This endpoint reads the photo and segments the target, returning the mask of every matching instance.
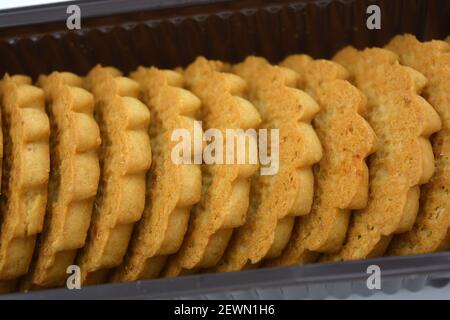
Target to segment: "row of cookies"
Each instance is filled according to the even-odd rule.
[[[289,56],[277,67],[262,58],[250,57],[235,66],[199,58],[184,70],[164,70],[141,67],[126,78],[115,68],[97,66],[84,78],[65,72],[56,72],[39,78],[34,86],[26,76],[5,76],[1,83],[3,148],[0,247],[0,291],[31,290],[65,285],[69,265],[79,267],[82,285],[216,271],[234,271],[249,268],[368,258],[388,254],[398,255],[430,252],[447,249],[450,243],[447,233],[450,225],[449,180],[450,45],[442,41],[420,43],[411,35],[395,37],[384,49],[376,48],[359,51],[352,48],[343,49],[331,60],[315,60],[305,55]],[[171,137],[175,129],[183,128],[194,134],[199,130],[196,120],[202,120],[204,130],[217,129],[225,134],[226,129],[279,129],[279,172],[274,175],[261,175],[257,164],[176,164],[170,156],[176,143]],[[190,156],[196,157],[209,146],[192,146]]]
[[[11,291],[19,286],[24,290],[60,285],[65,277],[67,267],[73,264],[78,253],[78,262],[83,269],[88,270],[94,265],[109,263],[107,259],[114,259],[118,245],[128,247],[120,238],[130,236],[134,222],[140,219],[145,199],[145,177],[151,161],[148,128],[150,116],[149,109],[136,98],[141,90],[137,83],[126,78],[114,76],[114,69],[93,70],[89,76],[83,79],[73,74],[55,72],[48,76],[41,76],[34,87],[28,77],[6,75],[1,83],[4,152],[3,171],[7,177],[2,182],[2,207],[3,219],[1,229],[2,260],[0,264],[2,291]],[[95,241],[85,241],[90,227],[90,235]],[[84,247],[83,254],[77,250]],[[109,209],[117,206],[115,212]],[[102,250],[92,250],[98,247]]]
[[[335,55],[333,60],[349,72],[349,79],[367,98],[367,112],[365,117],[377,136],[376,152],[369,158],[369,185],[367,203],[354,211],[344,238],[337,238],[348,224],[345,213],[340,213],[320,219],[319,229],[322,237],[326,235],[329,227],[333,226],[334,246],[308,246],[311,236],[310,221],[299,221],[297,228],[291,243],[279,259],[269,262],[270,265],[283,265],[297,263],[310,251],[323,253],[317,260],[322,261],[337,261],[369,258],[391,253],[398,254],[433,252],[442,248],[437,246],[424,249],[434,237],[439,240],[443,250],[449,244],[445,237],[448,229],[449,199],[448,195],[448,163],[439,165],[442,157],[448,160],[449,152],[435,151],[438,169],[435,175],[434,157],[429,138],[434,133],[439,131],[438,135],[447,135],[444,123],[449,101],[448,80],[450,64],[445,62],[445,56],[449,54],[448,45],[442,42],[419,43],[413,36],[401,36],[392,40],[386,49],[376,48],[358,51],[353,48],[345,48]],[[427,222],[416,218],[419,208],[420,186],[429,182],[434,173],[433,179],[430,184],[439,179],[447,180],[437,188],[445,194],[437,200],[440,213],[433,209],[428,214],[440,219],[441,229],[427,230],[430,234],[409,244],[405,240],[412,234],[427,227]],[[425,195],[422,202],[421,215],[427,210],[427,203],[435,200]],[[421,59],[431,59],[425,63],[431,69],[427,72],[416,63]],[[431,83],[420,71],[430,77],[441,77]],[[426,89],[428,102],[420,94]],[[435,147],[441,143],[435,141]],[[410,247],[410,251],[401,248]],[[314,214],[306,219],[313,218]]]

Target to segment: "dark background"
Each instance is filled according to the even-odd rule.
[[[0,14],[0,77],[6,72],[27,74],[35,77],[41,73],[48,73],[54,70],[71,71],[83,75],[97,63],[115,66],[127,73],[140,65],[154,65],[161,68],[170,68],[187,65],[199,55],[231,62],[243,60],[249,54],[261,55],[276,63],[290,53],[307,53],[317,58],[329,57],[344,45],[351,44],[359,48],[367,46],[383,46],[393,35],[409,32],[415,34],[420,39],[443,38],[450,33],[450,0],[395,0],[373,1],[365,0],[273,1],[253,0],[231,1],[186,0],[182,1],[101,0],[74,2],[81,7],[81,30],[66,30],[66,7],[73,2],[25,9],[10,10]],[[366,26],[366,8],[371,4],[380,5],[382,22],[381,30],[368,30]],[[166,8],[160,10],[162,2]],[[1,28],[2,24],[11,26]],[[28,20],[35,22],[27,25]]]

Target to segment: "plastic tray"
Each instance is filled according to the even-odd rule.
[[[393,293],[403,288],[413,291],[418,291],[426,285],[441,287],[449,282],[450,276],[450,252],[402,257],[386,257],[361,261],[326,264],[317,264],[284,268],[260,269],[229,273],[197,275],[170,279],[158,279],[119,284],[109,284],[86,287],[79,290],[57,289],[33,292],[25,294],[20,293],[0,296],[5,299],[237,299],[302,299],[306,298],[319,299],[329,297],[345,298],[353,293],[365,296],[369,296],[378,291]],[[368,290],[367,281],[370,275],[367,271],[368,267],[374,265],[380,267],[381,281],[380,290]]]
[[[0,73],[26,73],[34,77],[55,70],[65,70],[84,74],[95,64],[113,65],[127,72],[141,65],[154,65],[165,68],[188,65],[199,54],[209,58],[237,62],[251,54],[261,55],[276,63],[288,54],[302,52],[317,57],[329,57],[344,45],[351,44],[359,48],[376,45],[381,47],[394,35],[409,32],[421,39],[442,38],[450,33],[450,0],[396,0],[374,1],[365,0],[273,1],[254,0],[232,1],[194,0],[147,1],[138,0],[101,0],[97,1],[78,1],[35,7],[14,9],[0,12]],[[330,296],[343,298],[353,293],[368,295],[376,292],[367,288],[367,266],[376,265],[381,268],[381,291],[393,293],[402,288],[415,291],[427,285],[440,286],[447,284],[450,278],[450,251],[434,254],[405,257],[387,257],[370,260],[331,264],[317,264],[284,268],[262,269],[225,274],[208,274],[168,279],[161,279],[122,284],[111,284],[88,287],[78,290],[60,289],[3,295],[3,299],[102,299],[135,298],[208,299],[220,298],[243,299],[322,298]],[[82,14],[82,29],[75,31],[66,30],[66,7],[71,4],[79,4]],[[372,4],[380,5],[382,15],[382,30],[367,30],[366,25],[366,8]]]

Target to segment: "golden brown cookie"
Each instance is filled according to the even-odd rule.
[[[202,164],[202,191],[200,203],[195,206],[183,244],[178,252],[168,260],[168,264],[164,272],[165,276],[176,276],[215,266],[222,256],[234,229],[240,226],[244,223],[248,207],[249,200],[250,178],[257,169],[259,165],[249,163],[237,164],[235,157],[231,164]],[[209,61],[201,56],[185,70],[184,75],[189,89],[201,99],[203,127],[206,135],[208,129],[216,129],[225,137],[226,129],[241,129],[245,130],[258,127],[261,120],[260,115],[252,104],[243,98],[246,83],[243,79],[230,73],[224,72],[226,67],[223,63],[216,61]],[[214,140],[214,144],[225,146],[225,138],[222,142]]]
[[[144,93],[143,99],[150,108],[154,120],[150,129],[153,154],[152,170],[148,176],[147,187],[147,199],[143,217],[136,229],[134,236],[123,264],[118,268],[113,277],[114,281],[130,281],[140,279],[157,277],[164,266],[168,255],[176,253],[182,244],[191,213],[191,208],[200,200],[201,190],[201,173],[200,164],[177,164],[172,161],[171,154],[177,142],[170,139],[175,129],[185,129],[194,137],[195,120],[199,117],[201,102],[195,95],[183,88],[185,81],[183,75],[174,71],[140,67],[131,74],[132,78],[140,83]],[[189,157],[194,157],[198,152],[201,158],[202,146],[197,151],[192,147]],[[197,134],[202,135],[202,131],[199,127]]]
[[[45,111],[45,101],[44,92],[31,84],[31,78],[24,76],[13,76],[5,75],[0,85],[1,104],[4,154],[3,167],[1,208],[2,218],[0,233],[0,286],[4,292],[15,289],[15,280],[28,272],[34,249],[37,235],[42,231],[47,200],[47,188],[49,176],[49,139],[50,129],[49,120]]]
[[[235,73],[247,81],[248,85],[247,95],[249,99],[258,109],[262,117],[262,128],[279,130],[279,171],[273,175],[265,175],[257,174],[252,181],[251,203],[245,224],[236,231],[223,259],[217,268],[218,271],[236,271],[245,267],[249,264],[255,264],[266,258],[279,257],[289,240],[296,216],[306,215],[310,212],[314,191],[314,180],[312,170],[312,165],[318,162],[322,156],[322,149],[318,138],[310,123],[313,118],[319,110],[319,106],[309,95],[295,87],[298,80],[298,75],[290,69],[270,65],[265,59],[256,57],[248,57],[244,62],[233,67]]]
[[[346,241],[340,252],[323,257],[324,261],[351,260],[383,255],[393,234],[405,232],[411,229],[415,221],[419,205],[420,185],[426,183],[434,173],[434,158],[428,137],[440,129],[441,123],[439,117],[433,108],[420,95],[427,81],[423,75],[413,69],[400,65],[396,54],[384,49],[375,48],[358,51],[348,46],[339,52],[333,59],[348,69],[355,85],[368,97],[368,108],[367,119],[377,135],[379,148],[370,161],[369,169],[370,183],[369,198],[367,207],[355,213],[352,217]]]
[[[413,68],[425,75],[429,81],[424,89],[424,95],[437,112],[442,120],[442,129],[433,138],[433,148],[437,170],[431,180],[422,188],[421,207],[415,225],[411,231],[394,237],[387,254],[394,255],[416,254],[433,252],[441,250],[448,250],[450,246],[450,236],[449,232],[450,224],[450,45],[443,41],[420,42],[412,35],[396,36],[386,47],[399,55],[402,64]]]
[[[323,148],[323,157],[314,171],[315,181],[314,199],[311,213],[304,217],[297,218],[292,237],[280,258],[269,260],[265,265],[288,265],[311,262],[319,255],[315,252],[325,253],[339,251],[345,239],[350,215],[352,210],[364,208],[367,204],[368,192],[368,170],[365,160],[367,156],[375,151],[376,143],[376,136],[369,124],[362,116],[366,110],[366,97],[356,88],[348,82],[348,72],[341,66],[331,61],[325,60],[313,60],[309,57],[304,55],[294,55],[286,58],[281,65],[292,69],[300,75],[299,87],[304,90],[316,100],[320,107],[320,111],[313,120],[314,127]]]
[[[77,258],[77,264],[81,267],[81,284],[92,284],[104,282],[110,269],[120,265],[126,252],[135,222],[140,219],[144,208],[146,184],[145,177],[151,163],[151,149],[148,128],[150,120],[150,113],[146,105],[139,101],[140,87],[137,82],[123,76],[117,69],[97,66],[90,71],[85,80],[85,86],[93,93],[95,101],[95,116],[100,128],[102,142],[99,155],[102,172],[94,207],[91,225],[85,247],[80,252]]]
[[[22,289],[27,290],[64,285],[67,276],[66,270],[69,265],[73,264],[78,249],[84,246],[87,232],[91,218],[92,206],[97,189],[100,172],[97,153],[100,142],[99,128],[93,117],[94,101],[92,95],[82,88],[82,79],[74,74],[66,72],[54,72],[48,76],[39,77],[38,83],[44,90],[47,102],[47,108],[52,129],[50,140],[51,148],[50,152],[51,170],[49,184],[49,198],[44,230],[39,240],[38,252],[29,274],[22,283]]]

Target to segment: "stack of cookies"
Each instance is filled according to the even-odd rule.
[[[96,66],[84,78],[65,71],[40,76],[34,84],[28,76],[6,74],[0,82],[1,114],[0,156],[1,161],[0,292],[25,291],[65,286],[69,269],[78,272],[81,285],[118,282],[210,272],[237,271],[252,268],[362,259],[381,256],[429,253],[450,249],[450,39],[419,42],[412,34],[393,38],[385,48],[370,48],[360,51],[347,46],[329,60],[317,60],[305,55],[291,55],[275,66],[260,57],[250,57],[235,65],[200,57],[185,69],[168,70],[140,67],[127,77],[114,67]],[[245,133],[242,140],[230,131]],[[183,137],[201,137],[184,143]],[[266,173],[275,162],[277,170]]]

